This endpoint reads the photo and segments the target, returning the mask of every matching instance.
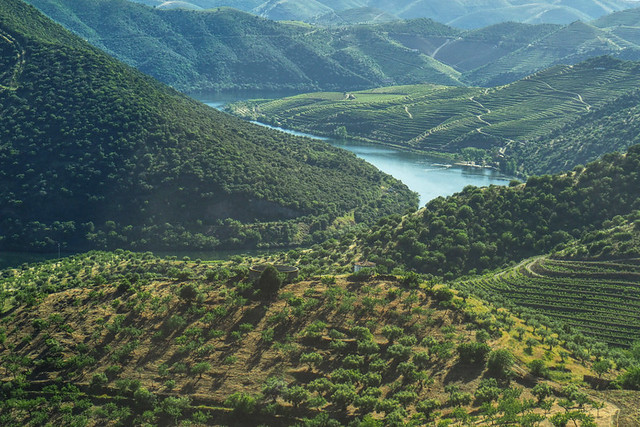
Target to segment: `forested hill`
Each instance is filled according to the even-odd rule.
[[[460,73],[426,55],[412,50],[388,38],[384,31],[375,27],[360,27],[332,31],[300,23],[275,22],[233,9],[225,8],[204,11],[156,9],[124,0],[28,0],[50,17],[98,47],[144,72],[184,92],[203,90],[281,89],[304,90],[343,90],[379,86],[391,82],[406,84],[426,81],[457,86]],[[456,36],[460,31],[429,20],[419,20],[402,28],[414,33],[419,32],[425,36]]]
[[[398,216],[382,219],[370,230],[349,238],[336,245],[336,252],[345,254],[348,259],[366,258],[385,268],[404,266],[417,271],[447,278],[454,278],[462,275],[479,273],[535,255],[545,254],[559,245],[570,242],[588,232],[600,229],[605,222],[619,215],[626,215],[640,208],[640,145],[635,145],[625,154],[610,154],[595,162],[565,174],[532,177],[524,184],[513,183],[510,187],[492,186],[488,188],[467,187],[462,192],[447,198],[440,197],[428,203],[424,209],[404,217]],[[352,248],[355,243],[356,250],[351,252],[344,248]]]
[[[88,45],[19,0],[0,0],[0,118],[0,246],[4,249],[51,249],[59,243],[73,250],[89,247],[174,248],[201,248],[300,243],[312,233],[327,227],[339,215],[361,221],[416,206],[417,198],[404,185],[348,153],[321,143],[270,131],[228,116],[173,91]]]

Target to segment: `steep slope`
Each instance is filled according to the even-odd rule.
[[[447,38],[443,44],[439,46],[437,51],[427,52],[438,60],[453,67],[464,74],[469,80],[468,72],[488,64],[493,64],[501,58],[511,53],[527,46],[531,43],[561,28],[559,26],[547,24],[543,25],[532,25],[510,22],[506,22],[467,32],[455,38]],[[504,71],[497,71],[501,75]],[[476,81],[469,79],[473,84]]]
[[[1,56],[4,73],[0,77],[0,181],[0,244],[3,249],[50,249],[58,244],[74,250],[85,247],[186,247],[247,246],[301,242],[309,233],[326,227],[338,216],[354,216],[358,222],[416,205],[416,198],[404,185],[353,156],[324,144],[268,131],[213,110],[170,89],[107,56],[18,0],[0,1]]]
[[[638,130],[640,125],[640,91],[633,90],[584,115],[572,122],[528,143],[510,147],[509,151],[517,164],[522,165],[522,172],[529,174],[550,172],[555,173],[569,169],[578,164],[583,164],[596,159],[603,154],[616,151],[623,152],[628,146],[640,143]]]
[[[582,333],[613,345],[629,346],[640,338],[639,294],[637,284],[640,277],[640,211],[635,211],[624,219],[619,216],[605,223],[602,229],[589,233],[562,251],[524,261],[517,266],[499,273],[460,282],[458,286],[490,299],[499,298],[522,307],[526,307],[561,321]]]
[[[360,24],[372,24],[400,20],[397,16],[391,14],[380,9],[368,7],[359,7],[338,11],[332,11],[326,14],[320,16],[313,21],[313,23],[328,26],[334,26]]]
[[[504,84],[519,78],[522,78],[539,70],[558,64],[572,65],[591,57],[602,55],[608,55],[635,60],[640,59],[640,46],[636,45],[637,35],[631,32],[627,34],[628,40],[616,34],[611,29],[599,28],[593,25],[581,22],[575,22],[567,26],[538,39],[534,39],[526,46],[508,54],[491,63],[469,72],[464,76],[467,80],[483,86]]]
[[[30,0],[31,4],[93,44],[132,66],[182,91],[262,89],[315,90],[319,89],[340,90],[378,86],[385,82],[410,83],[429,81],[442,84],[460,85],[457,71],[388,38],[384,31],[376,28],[360,28],[331,31],[298,23],[278,23],[227,8],[203,11],[154,9],[122,0]],[[426,25],[419,22],[406,29],[429,33]],[[430,23],[436,33],[442,32],[440,24]],[[448,33],[457,33],[455,29],[448,28]]]
[[[246,265],[223,266],[161,260],[145,254],[97,252],[1,273],[3,289],[0,363],[3,367],[0,409],[3,425],[49,422],[59,425],[147,424],[166,425],[190,422],[200,425],[254,425],[256,420],[267,425],[384,425],[450,423],[473,416],[481,424],[508,422],[524,425],[532,420],[539,422],[562,410],[552,399],[563,397],[575,420],[609,422],[617,409],[604,401],[604,409],[596,413],[593,392],[568,384],[590,372],[591,357],[580,364],[557,343],[548,350],[539,341],[558,336],[555,331],[546,337],[505,310],[496,310],[474,298],[457,296],[444,286],[426,287],[418,281],[386,276],[355,282],[343,277],[326,276],[284,285],[275,295],[265,297],[261,282],[253,283],[245,277]],[[526,354],[524,341],[534,340],[536,349]]]
[[[640,64],[606,57],[592,59],[574,66],[557,66],[508,85],[490,89],[474,88],[453,88],[428,85],[393,87],[354,92],[347,96],[341,93],[312,93],[270,101],[247,101],[230,106],[231,111],[242,116],[312,133],[331,136],[339,134],[354,139],[383,144],[389,144],[417,150],[453,155],[458,158],[496,166],[507,172],[542,173],[558,170],[557,163],[562,159],[565,170],[581,163],[595,158],[613,149],[626,149],[635,140],[621,137],[603,145],[600,141],[568,136],[573,144],[562,143],[561,150],[554,154],[552,145],[534,138],[545,137],[569,123],[575,123],[572,129],[579,135],[581,119],[591,112],[602,118],[599,125],[632,103],[632,99],[623,104],[618,102],[618,98],[634,90],[640,82]],[[635,127],[630,126],[627,134],[633,134]],[[616,126],[603,126],[603,132]]]

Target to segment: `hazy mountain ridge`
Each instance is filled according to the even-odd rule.
[[[370,0],[314,0],[310,1],[300,0],[257,0],[240,2],[227,0],[189,0],[189,4],[205,9],[223,6],[233,7],[276,20],[296,20],[313,22],[323,15],[334,13],[338,16],[347,17],[351,10],[366,7],[371,7],[403,19],[428,18],[464,29],[478,28],[506,21],[513,21],[536,24],[541,23],[567,24],[577,20],[589,21],[613,12],[638,6],[637,2],[621,0],[564,0],[560,1],[536,0],[524,2],[516,0],[491,1],[487,0],[398,0],[392,1]],[[167,2],[160,0],[131,0],[149,5],[161,7]],[[337,21],[338,25],[345,21]]]
[[[31,0],[33,5],[107,52],[148,74],[182,91],[213,90],[225,90],[289,89],[302,90],[362,88],[381,85],[386,81],[413,83],[427,80],[445,84],[458,84],[459,73],[427,57],[394,42],[374,28],[361,28],[332,31],[305,25],[274,22],[228,8],[202,12],[179,10],[157,10],[123,0]],[[441,33],[444,26],[434,23],[424,25],[418,21],[413,31],[421,31],[431,25],[436,34]],[[450,33],[456,33],[454,29],[446,29]]]

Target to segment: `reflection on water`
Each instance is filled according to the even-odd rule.
[[[283,129],[278,129],[285,132],[324,140],[335,146],[350,151],[385,172],[401,180],[411,189],[419,193],[421,206],[439,196],[446,196],[462,190],[466,185],[485,186],[492,184],[505,185],[511,179],[494,171],[486,169],[455,166],[444,164],[442,160],[392,148],[347,141],[338,141]],[[235,94],[210,94],[204,95],[198,98],[210,106],[220,109],[230,102],[253,98],[277,98],[294,94],[278,92],[269,93],[261,92],[242,92]],[[157,256],[177,256],[179,260],[186,256],[194,260],[199,258],[204,261],[226,259],[236,255],[260,255],[269,251],[253,251],[241,250],[239,251],[177,252],[156,252]],[[57,258],[59,254],[17,253],[0,252],[0,268]]]
[[[492,184],[505,185],[509,183],[510,179],[493,170],[482,168],[469,167],[444,164],[442,159],[432,158],[421,154],[385,147],[375,146],[359,143],[339,141],[333,141],[332,145],[348,150],[403,182],[411,189],[419,193],[421,206],[427,202],[439,196],[446,196],[461,191],[466,185],[487,186]]]

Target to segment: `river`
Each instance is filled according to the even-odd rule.
[[[502,185],[508,184],[512,178],[503,175],[492,169],[447,164],[443,160],[417,153],[385,146],[368,144],[357,142],[331,139],[266,125],[258,122],[253,122],[266,127],[301,136],[305,136],[325,141],[335,146],[352,152],[361,158],[405,183],[410,189],[418,193],[420,198],[420,206],[439,196],[447,196],[460,191],[467,185],[486,186],[493,184]],[[227,96],[217,96],[201,97],[200,100],[211,107],[222,110],[227,103],[248,98],[240,96],[235,97]],[[253,97],[269,98],[263,94],[258,94]]]

